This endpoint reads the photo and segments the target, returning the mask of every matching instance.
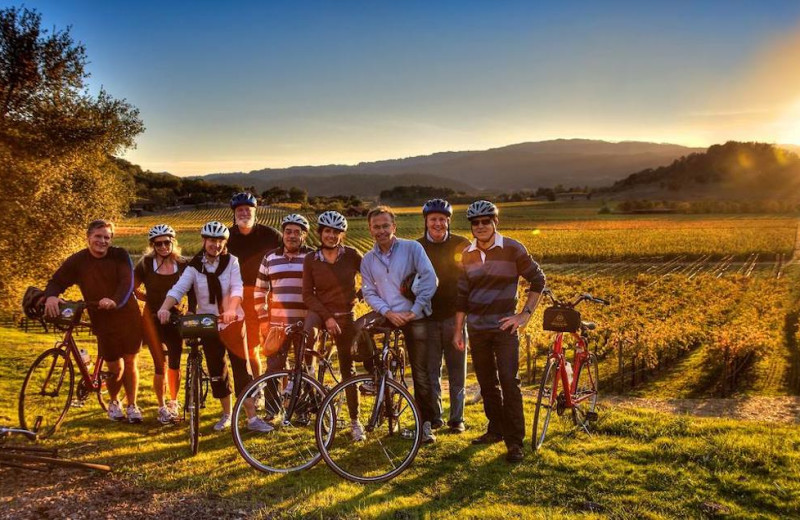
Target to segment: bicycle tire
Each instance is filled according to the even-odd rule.
[[[549,359],[544,369],[537,396],[532,425],[532,446],[535,452],[540,449],[544,441],[552,416],[553,411],[556,406],[556,387],[558,375],[558,364],[554,359]]]
[[[588,433],[591,420],[586,419],[589,414],[595,414],[598,392],[598,365],[594,353],[590,353],[575,375],[575,393],[572,400],[576,401],[572,409],[572,417],[574,425],[581,428]]]
[[[39,438],[47,438],[54,434],[62,423],[71,404],[75,388],[74,367],[68,355],[63,349],[53,348],[47,350],[38,356],[27,372],[19,396],[18,411],[21,428],[37,432]],[[45,382],[49,393],[55,392],[54,395],[45,395]],[[36,390],[37,385],[42,390]]]
[[[110,472],[111,468],[107,465],[84,462],[45,456],[2,452],[0,455],[0,461],[5,460],[10,460],[25,463],[37,463],[67,467],[100,471]]]
[[[199,422],[201,402],[200,380],[201,372],[197,359],[192,359],[187,369],[188,374],[186,404],[186,408],[189,414],[189,430],[190,450],[192,455],[196,455],[199,449]]]
[[[362,375],[344,381],[333,388],[322,403],[323,414],[318,415],[315,431],[318,449],[329,467],[342,478],[362,484],[387,481],[398,476],[413,463],[421,444],[421,424],[420,413],[411,394],[402,384],[389,378],[385,380],[385,394],[380,401],[376,395],[362,394],[358,418],[367,431],[365,440],[357,442],[341,426],[335,411],[337,404],[345,401],[348,388],[355,387],[357,392],[361,384],[372,380],[372,376]],[[328,435],[330,439],[326,442],[324,419],[332,416],[337,427]],[[369,425],[369,419],[378,403],[382,408],[379,412],[380,419],[372,430]],[[341,405],[339,413],[348,408]]]
[[[317,447],[314,431],[318,411],[325,395],[325,390],[319,382],[304,372],[298,389],[293,383],[291,393],[285,393],[289,381],[296,377],[293,371],[281,371],[259,376],[249,384],[238,398],[232,412],[232,431],[234,443],[240,454],[250,466],[265,473],[287,473],[311,468],[322,459]],[[247,426],[248,419],[244,409],[245,399],[254,399],[259,393],[264,395],[264,409],[260,411],[262,418],[273,426],[274,430],[268,433],[248,431]]]

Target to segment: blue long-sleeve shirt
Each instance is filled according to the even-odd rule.
[[[437,287],[437,279],[432,265],[421,244],[415,241],[396,238],[387,255],[382,253],[378,245],[366,253],[361,263],[362,289],[365,299],[372,309],[383,315],[390,311],[397,312],[412,311],[419,318],[431,314],[431,301]],[[414,302],[410,301],[401,294],[401,285],[404,279],[413,272],[421,276]]]

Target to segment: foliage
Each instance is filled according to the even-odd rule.
[[[87,59],[84,46],[74,41],[68,30],[48,32],[41,28],[41,15],[32,9],[11,7],[0,10],[0,170],[0,183],[3,187],[0,203],[4,210],[0,216],[0,249],[5,259],[0,268],[0,309],[14,308],[25,285],[46,279],[67,254],[80,246],[87,222],[95,218],[120,218],[133,192],[133,183],[109,156],[133,145],[135,136],[144,130],[138,110],[123,100],[116,100],[102,89],[95,97],[87,93],[85,82],[89,75],[85,69]],[[37,259],[30,262],[33,253]]]

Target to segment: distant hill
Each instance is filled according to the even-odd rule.
[[[249,173],[213,174],[202,176],[203,180],[256,187],[259,192],[274,185],[303,187],[312,195],[330,195],[340,193],[350,193],[364,196],[375,195],[383,189],[397,185],[412,185],[445,186],[461,191],[485,190],[495,192],[550,187],[560,184],[567,186],[607,186],[631,172],[668,164],[679,157],[704,150],[676,145],[641,142],[627,142],[613,143],[597,140],[577,139],[559,139],[548,141],[523,143],[482,151],[440,152],[431,155],[363,163],[355,165],[299,166],[290,168],[257,170]]]
[[[614,183],[606,192],[630,198],[693,199],[707,198],[712,199],[763,199],[800,200],[800,157],[782,146],[751,142],[744,143],[731,141],[721,145],[712,145],[706,152],[686,155],[666,166],[644,169]]]

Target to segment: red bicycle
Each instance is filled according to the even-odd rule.
[[[99,355],[93,364],[87,352],[78,348],[73,335],[74,329],[79,326],[91,327],[90,323],[81,320],[84,310],[87,306],[96,305],[96,302],[60,302],[59,307],[59,317],[44,319],[64,331],[63,339],[37,357],[27,372],[19,396],[19,417],[21,428],[35,432],[40,439],[51,436],[57,430],[71,406],[80,407],[91,394],[96,395],[102,409],[106,411],[109,397],[105,381],[112,376],[110,372],[102,370],[104,360]],[[75,366],[78,367],[80,379],[75,381]]]
[[[549,426],[553,411],[561,418],[567,409],[571,409],[572,421],[578,427],[588,432],[590,423],[597,420],[596,406],[598,393],[598,371],[596,355],[590,351],[590,342],[589,331],[596,330],[596,324],[589,321],[583,321],[580,314],[575,308],[584,300],[609,306],[609,301],[584,293],[571,302],[557,300],[549,289],[545,289],[542,294],[551,300],[552,306],[545,309],[543,328],[556,333],[543,373],[536,401],[532,430],[533,448],[537,451],[543,443]],[[572,364],[566,361],[564,350],[564,334],[570,334],[575,339],[575,352]]]

